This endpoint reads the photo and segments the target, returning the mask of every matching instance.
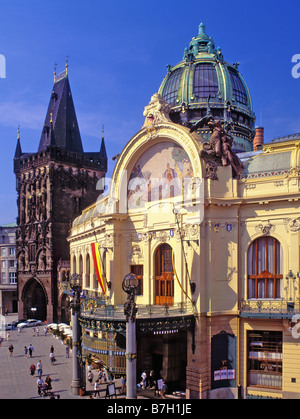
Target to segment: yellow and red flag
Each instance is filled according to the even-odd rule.
[[[102,273],[100,256],[98,243],[91,243],[92,256],[93,258],[94,266],[98,281],[104,294],[106,294],[103,278]]]

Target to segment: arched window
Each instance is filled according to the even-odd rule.
[[[76,268],[76,257],[74,254],[72,262],[72,270],[73,274],[76,273],[77,269]]]
[[[82,279],[83,269],[83,260],[82,255],[80,255],[79,260],[79,274],[81,277]]]
[[[248,299],[273,298],[281,298],[282,278],[283,278],[282,271],[282,248],[278,240],[272,237],[261,237],[252,242],[248,251]]]

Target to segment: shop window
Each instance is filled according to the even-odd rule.
[[[252,331],[248,333],[248,386],[265,387],[269,388],[282,389],[282,332]]]
[[[254,241],[250,246],[248,252],[248,292],[247,294],[249,299],[256,299],[269,298],[273,299],[277,298],[281,298],[282,288],[282,248],[278,240],[272,237],[261,237]]]

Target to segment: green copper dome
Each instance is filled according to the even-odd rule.
[[[160,86],[159,93],[162,97],[171,107],[170,118],[176,123],[188,126],[192,126],[209,112],[215,117],[232,124],[233,128],[232,134],[234,138],[233,150],[237,152],[249,151],[253,149],[253,140],[255,133],[255,117],[252,107],[252,102],[248,87],[238,70],[238,63],[232,65],[224,61],[222,52],[220,48],[216,48],[213,39],[206,34],[204,24],[200,23],[198,35],[194,37],[184,52],[183,60],[174,67],[167,66],[168,72]],[[210,135],[209,128],[204,126],[199,132],[206,142]]]

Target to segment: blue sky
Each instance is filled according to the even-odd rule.
[[[17,126],[21,125],[21,145],[24,152],[36,152],[40,137],[53,84],[53,69],[56,62],[58,72],[64,70],[66,56],[69,56],[69,77],[83,143],[84,151],[98,151],[100,146],[102,123],[105,127],[105,136],[109,162],[109,174],[113,168],[112,156],[118,153],[143,124],[143,110],[159,87],[166,73],[166,64],[176,65],[182,59],[184,49],[198,32],[198,26],[203,20],[208,35],[213,37],[216,45],[221,47],[225,60],[231,63],[240,62],[239,68],[250,90],[258,123],[263,122],[266,142],[283,135],[300,132],[300,80],[292,77],[292,56],[300,53],[299,0],[280,1],[196,0],[154,0],[150,1],[138,0],[72,0],[0,0],[0,52],[6,59],[6,78],[0,78],[0,225],[15,221],[17,212],[13,158],[16,146]]]

